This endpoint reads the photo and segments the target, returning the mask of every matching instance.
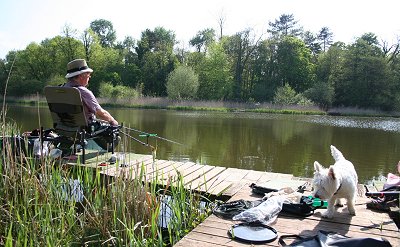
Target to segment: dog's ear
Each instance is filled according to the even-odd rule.
[[[328,171],[328,177],[329,175],[332,179],[336,179],[336,177],[335,172],[333,167],[331,166]]]
[[[316,172],[320,172],[323,168],[321,164],[318,163],[320,162],[315,161],[314,164],[314,169]]]

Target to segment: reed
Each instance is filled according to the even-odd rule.
[[[0,167],[0,232],[0,246],[163,246],[169,246],[174,244],[207,216],[210,211],[204,204],[200,209],[199,203],[202,197],[184,187],[181,176],[174,180],[170,180],[166,187],[157,186],[157,175],[148,181],[146,174],[146,170],[143,164],[134,168],[129,176],[121,176],[111,180],[101,175],[99,170],[82,166],[65,167],[59,160],[52,160],[46,156],[40,159],[34,158],[28,154],[16,151],[17,144],[11,139],[2,138],[2,156]],[[162,209],[169,208],[169,222],[164,230],[160,225],[160,214],[166,213]],[[3,131],[3,135],[12,136],[17,133],[16,126],[7,124]]]

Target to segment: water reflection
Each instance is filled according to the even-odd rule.
[[[365,117],[358,117],[360,118],[352,117],[343,117],[321,116],[323,117],[316,118],[314,117],[310,119],[312,122],[320,124],[340,127],[363,128],[375,129],[380,130],[398,132],[400,132],[400,123],[397,119],[391,118],[370,118],[366,119]]]
[[[326,166],[333,163],[329,147],[333,143],[356,167],[361,182],[380,175],[385,175],[389,172],[395,172],[395,166],[399,160],[400,144],[400,120],[393,118],[337,117],[327,116],[298,116],[273,114],[241,113],[186,112],[161,110],[116,109],[108,109],[116,118],[126,126],[161,136],[184,144],[184,146],[173,144],[168,142],[151,140],[151,145],[157,145],[157,158],[196,162],[203,164],[274,172],[291,173],[297,176],[311,177],[313,173],[313,163],[316,159],[322,164]],[[52,123],[47,108],[21,107],[10,107],[7,117],[14,119],[20,125],[22,130],[30,130],[39,126],[39,119],[42,126],[51,127]],[[133,152],[150,154],[151,150],[133,141],[130,141],[124,146]],[[136,133],[130,133],[139,139]]]

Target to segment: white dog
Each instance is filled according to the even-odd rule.
[[[336,163],[328,168],[322,167],[316,160],[314,163],[314,170],[315,168],[313,183],[314,190],[313,195],[315,197],[324,200],[328,200],[328,206],[327,211],[322,214],[322,217],[333,218],[335,211],[335,206],[341,206],[340,198],[344,198],[347,199],[347,204],[348,210],[351,215],[355,215],[355,199],[357,191],[358,177],[354,167],[352,163],[345,159],[343,155],[335,146],[331,145],[331,153]]]

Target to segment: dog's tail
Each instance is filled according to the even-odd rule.
[[[335,161],[338,161],[342,159],[345,159],[343,155],[335,146],[332,145],[330,146],[331,150],[332,157],[333,157]]]

